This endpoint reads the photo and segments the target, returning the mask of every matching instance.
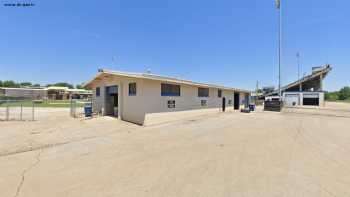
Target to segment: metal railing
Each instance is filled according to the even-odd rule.
[[[30,100],[0,100],[0,120],[4,121],[17,120],[23,121],[26,120],[34,121],[35,119],[36,104],[34,101]]]
[[[41,100],[35,100],[20,98],[0,98],[0,121],[30,121],[39,120],[47,118],[51,118],[57,116],[64,116],[64,112],[69,116],[76,117],[80,117],[84,115],[84,107],[92,104],[90,99],[86,99],[58,100],[47,100],[49,99]]]

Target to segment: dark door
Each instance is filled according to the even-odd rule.
[[[114,107],[118,107],[118,94],[114,94],[113,97],[114,95]]]
[[[224,113],[226,105],[226,100],[224,96],[222,99],[222,110]]]
[[[115,94],[113,95],[114,99],[114,103],[113,101],[114,107],[113,106],[114,113],[112,114],[116,117],[118,117],[118,110],[119,112],[118,105],[118,94]]]
[[[116,116],[117,118],[118,114],[118,86],[108,86],[107,88],[106,86],[105,97],[105,114],[107,115]]]
[[[303,105],[315,106],[319,106],[319,98],[303,98]]]
[[[240,100],[240,98],[239,93],[234,93],[234,108],[235,110],[239,110]]]

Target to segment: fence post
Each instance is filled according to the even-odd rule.
[[[91,119],[93,116],[93,101],[91,97],[90,103],[92,112],[91,115]],[[85,106],[84,105],[84,107],[85,107]]]
[[[74,108],[73,104],[73,100],[71,98],[70,103],[70,116],[73,117],[74,117],[73,109],[74,111],[73,107]]]
[[[35,120],[34,115],[34,101],[32,101],[32,121],[34,121]]]
[[[6,106],[6,120],[9,121],[9,106]]]
[[[24,119],[22,119],[23,105],[21,103],[20,114],[20,120],[22,121]]]
[[[74,118],[76,118],[76,109],[77,101],[73,99],[69,100],[71,101],[70,108],[70,116]]]
[[[74,100],[74,110],[73,114],[74,112],[73,117],[76,118],[76,106],[77,108],[76,104],[77,106],[77,102],[78,101]]]

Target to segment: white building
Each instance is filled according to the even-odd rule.
[[[85,87],[93,89],[93,111],[102,113],[104,115],[116,116],[123,120],[143,125],[146,114],[164,112],[170,112],[199,109],[221,108],[224,102],[227,109],[239,109],[241,105],[247,105],[249,101],[249,91],[201,83],[174,78],[166,77],[150,74],[131,73],[103,70],[99,70],[99,72],[92,80],[85,84]]]
[[[325,94],[323,90],[323,81],[326,76],[332,69],[330,65],[327,65],[323,67],[314,67],[311,74],[304,77],[294,82],[289,84],[286,86],[282,87],[282,93],[283,98],[282,98],[284,106],[290,107],[303,106],[324,106],[325,102]],[[265,100],[269,100],[278,99],[278,90],[273,92],[265,95]]]

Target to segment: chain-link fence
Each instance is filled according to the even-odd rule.
[[[28,120],[32,121],[36,119],[35,115],[37,104],[35,101],[29,100],[0,100],[0,119],[1,121],[20,120],[20,121],[24,120]]]
[[[17,98],[7,98],[3,99],[0,99],[0,121],[28,121],[41,120],[49,118],[68,117],[70,116],[75,117],[81,117],[85,116],[84,109],[85,106],[92,106],[91,99],[84,99],[79,100],[75,99],[69,100],[47,100],[49,99],[41,100],[36,100]]]
[[[70,116],[76,118],[81,118],[86,116],[87,114],[85,113],[91,113],[89,116],[92,116],[92,101],[91,99],[86,99],[82,100],[76,99],[71,99],[70,102]],[[87,109],[91,110],[89,111],[91,112],[87,112]]]

